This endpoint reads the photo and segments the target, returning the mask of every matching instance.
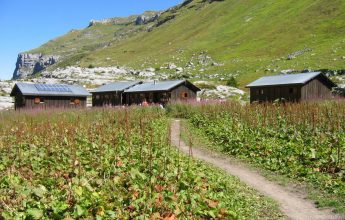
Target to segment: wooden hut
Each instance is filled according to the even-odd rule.
[[[90,93],[86,91],[83,87],[74,85],[54,84],[42,84],[20,83],[16,83],[12,90],[11,95],[15,100],[15,109],[35,109],[58,108],[77,108],[86,107],[87,97],[91,95]]]
[[[92,96],[92,106],[96,107],[109,106],[115,106],[122,105],[126,104],[125,101],[123,92],[127,89],[128,89],[134,86],[143,83],[140,81],[132,81],[130,82],[117,82],[104,85],[92,91],[91,90]]]
[[[311,73],[306,73],[292,74],[271,76],[263,77],[247,85],[247,88],[250,88],[250,102],[272,102],[278,100],[282,100],[294,102],[328,99],[332,98],[332,89],[338,85],[333,82],[326,76],[320,72],[313,72]]]
[[[164,81],[145,83],[138,85],[124,91],[125,96],[126,100],[126,103],[130,105],[135,104],[140,104],[146,101],[146,102],[154,104],[166,104],[170,102],[183,101],[192,100],[196,100],[197,93],[200,89],[187,80],[178,80],[174,81]]]

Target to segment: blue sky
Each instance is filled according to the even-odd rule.
[[[61,0],[57,1],[35,0],[26,1],[22,0],[0,0],[0,79],[10,79],[15,68],[15,64],[18,53],[35,48],[52,39],[64,34],[72,29],[78,29],[86,27],[91,19],[100,19],[112,17],[125,16],[135,14],[139,14],[147,10],[161,10],[173,6],[182,2],[182,0],[99,0],[95,1],[87,0]]]

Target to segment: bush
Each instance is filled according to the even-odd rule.
[[[234,78],[233,76],[229,78],[226,83],[227,86],[236,87],[237,88],[238,87],[238,83],[236,79],[235,80],[235,76]]]

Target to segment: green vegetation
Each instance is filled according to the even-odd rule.
[[[113,109],[42,112],[28,112],[24,113],[2,112],[0,118],[0,218],[11,219],[165,219],[278,219],[282,216],[277,209],[277,205],[242,184],[235,178],[228,176],[221,171],[182,155],[170,146],[169,130],[169,121],[164,112],[158,108]]]
[[[190,61],[193,55],[205,52],[218,62],[225,65],[213,65],[187,70],[192,74],[199,74],[201,68],[205,69],[203,74],[238,74],[238,80],[240,87],[242,87],[259,76],[276,73],[284,69],[293,69],[297,70],[310,69],[328,69],[335,70],[344,69],[345,43],[345,2],[341,0],[302,0],[298,1],[290,0],[255,0],[245,1],[231,0],[206,2],[208,1],[194,0],[163,13],[161,17],[152,25],[137,26],[133,24],[123,25],[99,24],[86,29],[69,33],[30,52],[57,53],[62,54],[67,53],[72,54],[86,52],[75,64],[86,67],[91,63],[97,66],[126,65],[136,68],[161,66],[168,62],[173,62],[183,67]],[[104,46],[88,49],[89,45],[101,45],[106,42],[111,43]],[[295,53],[295,58],[288,60],[288,55]]]
[[[238,83],[236,79],[232,76],[232,77],[229,78],[226,83],[227,86],[236,87],[237,88],[238,87]]]
[[[228,103],[208,105],[197,105],[193,107],[180,104],[169,107],[169,114],[179,117],[183,116],[189,119],[190,124],[202,135],[212,142],[215,149],[243,160],[249,161],[256,165],[273,173],[280,174],[292,179],[307,183],[308,188],[313,188],[310,192],[310,197],[316,200],[318,205],[322,207],[327,206],[334,207],[337,212],[345,213],[345,115],[343,102],[329,102],[325,103],[312,103],[277,105],[241,105],[237,103]]]

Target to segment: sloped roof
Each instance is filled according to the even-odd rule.
[[[127,82],[116,82],[104,85],[99,87],[94,90],[91,91],[91,93],[99,93],[106,92],[119,91],[123,91],[138,84],[140,84],[143,82],[139,81],[129,81]]]
[[[86,89],[80,86],[75,85],[55,84],[42,84],[20,83],[16,83],[13,89],[12,88],[11,96],[15,96],[15,95],[18,89],[21,94],[28,96],[28,95],[47,96],[57,96],[76,97],[74,96],[81,97],[86,97],[91,95]]]
[[[305,84],[309,81],[320,75],[321,75],[327,80],[330,85],[330,87],[334,87],[337,85],[334,83],[320,72],[310,72],[312,73],[307,73],[291,74],[283,75],[269,76],[263,77],[245,86],[249,88],[254,87],[268,86],[287,85],[301,85]]]
[[[165,91],[169,91],[173,89],[178,86],[182,85],[183,84],[192,90],[196,92],[201,90],[187,80],[176,80],[174,81],[162,81],[146,83],[140,84],[126,90],[125,89],[125,93],[145,92]]]

